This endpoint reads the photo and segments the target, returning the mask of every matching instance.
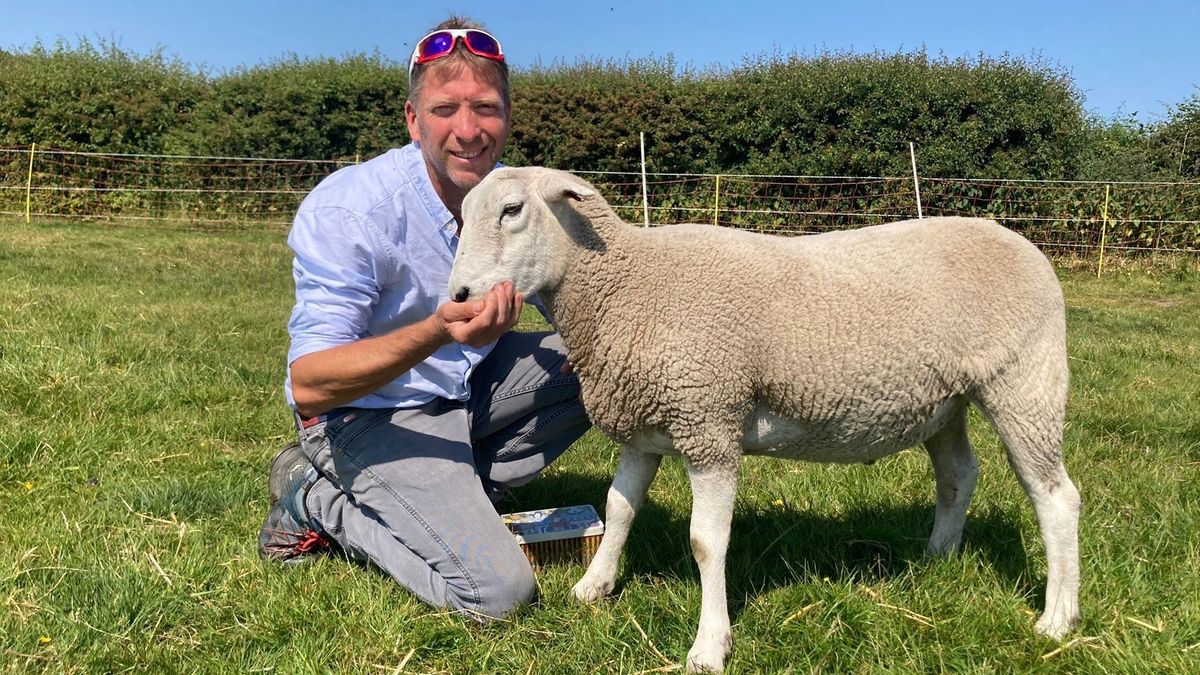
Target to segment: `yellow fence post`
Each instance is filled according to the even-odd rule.
[[[33,171],[34,161],[34,157],[36,149],[36,143],[31,144],[29,164],[27,179],[26,206],[25,215],[25,220],[27,224],[31,222],[31,194]]]
[[[1105,244],[1107,232],[1108,214],[1110,198],[1110,185],[1106,185],[1105,196],[1105,200],[1102,213],[1102,229],[1100,242],[1099,257],[1097,271],[1097,277],[1098,279],[1101,275],[1103,265]]]
[[[720,186],[721,176],[718,174],[715,179],[714,211],[713,218],[713,225],[718,225],[719,200],[720,194]]]

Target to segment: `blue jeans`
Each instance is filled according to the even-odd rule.
[[[471,376],[471,399],[465,402],[438,399],[414,409],[337,409],[315,425],[300,430],[300,445],[322,476],[308,492],[306,504],[313,519],[350,557],[375,564],[429,605],[452,608],[482,620],[501,617],[534,597],[536,586],[530,565],[497,513],[490,498],[534,478],[589,428],[575,376],[561,374],[566,351],[556,333],[507,333]]]

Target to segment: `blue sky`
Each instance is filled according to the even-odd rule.
[[[1168,109],[1200,92],[1200,0],[1090,1],[1019,0],[910,2],[861,0],[710,1],[541,0],[525,2],[427,0],[355,1],[195,0],[111,1],[0,0],[0,48],[20,50],[40,39],[49,46],[57,39],[103,38],[141,55],[161,47],[165,54],[215,72],[272,61],[287,54],[336,57],[375,50],[396,61],[406,61],[414,40],[453,10],[484,22],[501,40],[512,63],[519,67],[535,64],[573,63],[581,58],[617,59],[672,56],[679,62],[702,68],[709,65],[736,66],[747,56],[777,52],[811,54],[825,50],[859,52],[921,49],[951,57],[1007,54],[1044,60],[1068,71],[1083,94],[1088,112],[1107,118],[1136,112],[1141,121],[1159,120]]]

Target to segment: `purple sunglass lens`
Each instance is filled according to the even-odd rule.
[[[454,47],[454,37],[448,32],[438,32],[428,37],[421,43],[419,52],[420,58],[424,59],[449,52]]]
[[[488,34],[478,31],[468,31],[465,36],[466,43],[473,51],[493,56],[498,56],[501,52],[500,46],[497,41]]]

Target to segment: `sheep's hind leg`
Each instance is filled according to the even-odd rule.
[[[1006,447],[1010,463],[1034,507],[1038,519],[1048,564],[1045,611],[1036,623],[1036,632],[1059,640],[1080,623],[1078,596],[1080,573],[1078,526],[1081,501],[1079,493],[1067,474],[1062,459],[1061,450],[1066,392],[1065,362],[1060,373],[1037,374],[1022,381],[997,383],[979,403],[993,424]]]
[[[635,516],[642,506],[649,486],[656,474],[661,460],[661,455],[646,453],[629,445],[624,445],[616,474],[608,492],[605,514],[607,522],[601,543],[585,574],[573,588],[572,593],[576,599],[589,603],[594,602],[609,594],[614,588],[619,561]]]
[[[968,405],[964,400],[951,415],[943,427],[924,443],[932,463],[936,481],[936,500],[934,526],[927,548],[929,555],[946,555],[954,553],[960,546],[966,516],[976,484],[979,471],[978,463],[967,437],[967,417]]]
[[[721,671],[733,643],[727,605],[725,564],[738,477],[738,462],[727,463],[719,461],[701,467],[690,460],[687,465],[693,494],[690,535],[693,554],[700,570],[702,594],[702,607],[696,638],[687,656],[687,668],[689,672],[708,671]]]

